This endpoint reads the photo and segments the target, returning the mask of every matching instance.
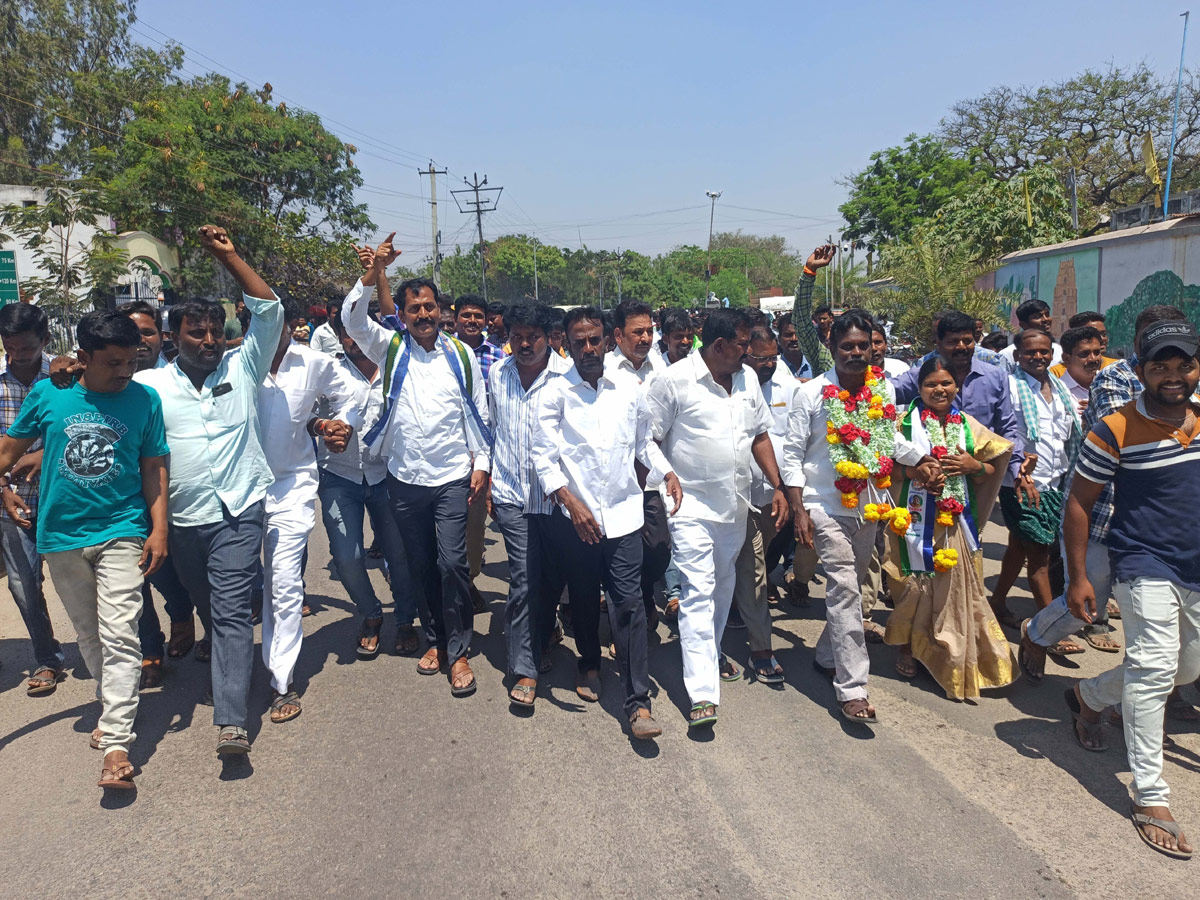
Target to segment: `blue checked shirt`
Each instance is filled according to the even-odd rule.
[[[15,420],[22,405],[34,385],[43,379],[49,377],[51,359],[49,355],[43,354],[41,369],[29,386],[25,385],[9,372],[7,357],[0,365],[0,436],[4,435]],[[12,481],[12,489],[30,510],[31,518],[36,515],[38,494],[36,482],[28,482],[22,477]],[[44,445],[39,437],[31,446],[27,452],[31,453],[41,450]],[[0,514],[6,518],[8,514],[0,508]]]
[[[495,438],[492,454],[492,503],[519,506],[527,514],[551,514],[555,505],[545,494],[538,483],[532,460],[532,447],[537,418],[539,396],[546,385],[572,368],[571,361],[551,352],[546,366],[527,391],[522,385],[514,357],[504,358],[491,368],[487,381],[490,416]]]
[[[473,349],[480,366],[484,381],[490,394],[491,386],[490,371],[494,365],[506,359],[506,355],[503,348],[484,340],[479,346]]]
[[[1088,406],[1083,418],[1083,428],[1085,437],[1099,420],[1115,412],[1139,396],[1144,388],[1133,370],[1137,363],[1135,356],[1128,360],[1121,360],[1100,370],[1095,376],[1090,387]],[[1092,510],[1088,540],[1099,543],[1105,543],[1113,519],[1115,498],[1114,485],[1110,480],[1104,487]]]

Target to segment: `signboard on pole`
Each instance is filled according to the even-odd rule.
[[[17,273],[15,250],[0,250],[0,306],[18,302],[20,298]]]

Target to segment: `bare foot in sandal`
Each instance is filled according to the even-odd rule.
[[[135,770],[128,758],[126,751],[117,749],[108,752],[104,758],[101,778],[97,784],[103,788],[126,789],[132,789],[134,785],[133,778]]]
[[[536,697],[536,689],[537,683],[535,679],[527,677],[520,677],[509,693],[510,702],[513,706],[533,708]]]
[[[1135,825],[1147,843],[1171,855],[1190,855],[1194,850],[1180,830],[1178,836],[1165,829],[1135,818]],[[1171,823],[1178,827],[1167,806],[1156,806],[1142,807],[1134,805],[1131,810],[1135,816],[1145,817],[1165,823]]]
[[[911,653],[911,648],[908,644],[900,648],[895,667],[898,674],[905,678],[913,678],[917,673],[917,668]]]

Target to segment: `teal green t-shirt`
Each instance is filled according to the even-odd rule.
[[[8,434],[20,439],[43,437],[44,443],[37,530],[37,550],[43,554],[92,546],[117,538],[146,537],[149,533],[149,515],[142,491],[140,458],[168,455],[160,398],[154,390],[134,381],[117,393],[99,393],[86,390],[81,382],[60,390],[47,379],[37,383],[26,398]]]

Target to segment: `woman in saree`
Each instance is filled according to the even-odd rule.
[[[1012,451],[1012,444],[991,432],[957,406],[958,385],[942,360],[936,356],[923,364],[918,375],[920,393],[899,423],[903,433],[940,461],[946,480],[937,494],[927,490],[916,480],[917,471],[909,469],[892,489],[895,508],[873,511],[889,524],[892,539],[891,574],[904,583],[886,627],[885,642],[901,647],[895,668],[904,677],[913,677],[919,661],[953,700],[976,699],[982,689],[1001,687],[1014,681],[1015,659],[989,604],[983,580],[980,530],[991,512]]]

